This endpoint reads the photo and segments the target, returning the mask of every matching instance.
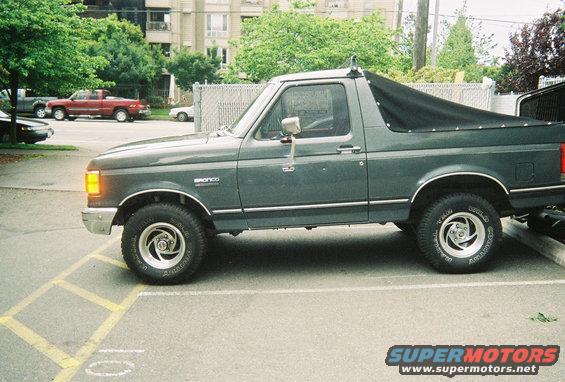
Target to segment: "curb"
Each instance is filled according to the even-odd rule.
[[[503,220],[502,223],[504,233],[536,251],[545,257],[559,265],[565,268],[565,246],[552,238],[528,229],[526,225],[507,219],[509,220]]]

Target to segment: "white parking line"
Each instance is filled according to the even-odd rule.
[[[146,351],[143,349],[101,349],[97,352],[102,353],[143,353]]]
[[[199,296],[232,295],[265,295],[288,294],[336,293],[364,292],[387,291],[412,290],[439,289],[473,288],[482,287],[528,286],[541,285],[558,285],[565,284],[565,279],[559,279],[555,280],[540,280],[520,281],[498,282],[480,282],[458,283],[432,284],[396,285],[357,287],[323,288],[301,289],[267,289],[217,290],[189,291],[152,292],[148,291],[139,293],[139,297],[156,297],[179,296]]]

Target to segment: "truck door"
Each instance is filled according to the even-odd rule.
[[[361,222],[368,222],[368,207],[366,154],[362,123],[354,81],[350,79],[339,79],[285,84],[264,111],[246,136],[240,150],[238,165],[238,178],[241,201],[248,224],[251,228],[286,226],[299,226]],[[281,133],[281,120],[290,117],[299,117],[302,132],[295,137],[295,160],[290,164],[291,143]]]
[[[89,99],[87,100],[86,107],[87,113],[84,114],[95,115],[102,115],[102,99],[104,92],[102,91],[91,91],[93,92],[89,92]]]
[[[88,115],[88,103],[90,92],[88,91],[78,91],[70,98],[71,102],[69,103],[68,110],[69,115]]]

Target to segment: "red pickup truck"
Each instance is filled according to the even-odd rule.
[[[46,111],[47,115],[51,115],[55,120],[61,121],[65,119],[72,120],[78,117],[84,116],[91,117],[114,118],[118,122],[132,121],[136,119],[148,117],[151,113],[149,106],[138,100],[128,99],[111,96],[110,92],[106,90],[97,90],[93,91],[77,91],[69,99],[61,99],[49,101],[46,106]]]

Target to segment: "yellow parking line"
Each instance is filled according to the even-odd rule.
[[[83,298],[88,301],[103,307],[113,312],[124,309],[121,306],[115,303],[96,294],[64,280],[56,280],[52,283],[74,294]]]
[[[121,238],[118,236],[110,240],[90,253],[89,255],[85,256],[64,270],[55,277],[40,287],[17,304],[4,313],[5,316],[14,316],[20,312],[39,298],[53,287],[52,281],[64,278],[78,269],[93,256],[107,249]]]
[[[125,298],[120,304],[123,308],[123,310],[119,310],[112,313],[110,315],[88,340],[85,344],[76,354],[74,358],[79,363],[71,367],[63,369],[54,379],[53,382],[67,382],[73,377],[82,365],[94,352],[98,346],[106,337],[121,319],[125,313],[134,303],[137,299],[139,294],[146,286],[139,283]]]
[[[74,358],[70,356],[50,343],[44,338],[14,318],[11,317],[2,324],[14,333],[37,350],[58,364],[61,368],[65,369],[73,367],[76,367],[81,364]]]
[[[118,260],[116,260],[107,256],[99,254],[93,254],[91,257],[98,260],[117,266],[125,269],[129,269],[126,263]]]

